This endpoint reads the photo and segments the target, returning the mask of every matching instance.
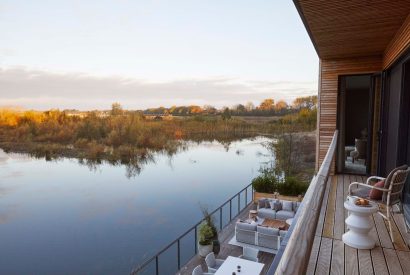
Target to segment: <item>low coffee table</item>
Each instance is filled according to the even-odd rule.
[[[282,220],[271,219],[265,218],[261,225],[263,226],[280,229],[281,230],[286,230],[290,227],[289,226],[286,222]]]

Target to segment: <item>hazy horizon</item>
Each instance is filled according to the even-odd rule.
[[[123,1],[70,1],[48,2],[0,1],[0,31],[2,38],[0,49],[0,106],[20,106],[26,109],[46,110],[51,108],[84,110],[109,109],[113,102],[120,102],[125,109],[144,109],[152,107],[180,105],[210,105],[220,108],[250,101],[256,105],[265,98],[283,99],[289,103],[296,97],[317,94],[318,57],[292,2],[261,1],[256,4],[246,1],[169,1]]]

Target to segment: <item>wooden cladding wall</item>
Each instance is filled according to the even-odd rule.
[[[337,126],[337,107],[338,91],[339,75],[348,75],[370,73],[381,71],[382,67],[382,57],[378,56],[372,57],[347,59],[321,60],[320,65],[319,88],[319,94],[318,129],[317,150],[316,167],[320,167],[322,163],[331,142]],[[331,172],[334,173],[335,169],[335,165],[333,162]]]
[[[387,47],[384,53],[383,62],[383,69],[385,69],[392,65],[394,61],[396,61],[400,56],[405,51],[410,47],[410,13],[409,15],[406,19],[403,24],[399,29]]]

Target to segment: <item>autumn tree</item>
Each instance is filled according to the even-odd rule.
[[[295,99],[293,103],[293,108],[299,110],[304,108],[309,109],[314,109],[317,105],[317,100],[318,100],[317,96],[307,96],[305,97],[300,97]]]
[[[117,102],[116,102],[112,104],[111,111],[111,115],[115,116],[117,115],[121,115],[123,114],[123,110],[121,104]]]
[[[260,103],[259,108],[261,110],[268,111],[273,110],[274,106],[274,100],[272,99],[266,99],[264,100]]]
[[[277,113],[282,113],[286,110],[288,109],[288,105],[284,100],[280,100],[275,104],[274,108]]]

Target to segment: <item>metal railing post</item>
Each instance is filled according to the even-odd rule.
[[[232,199],[229,201],[230,205],[230,219],[229,219],[231,222],[232,218]]]
[[[195,226],[195,245],[194,243],[195,247],[195,251],[194,251],[196,255],[197,251],[197,242],[198,244],[197,237],[197,226]]]
[[[248,199],[247,201],[248,194],[247,190],[248,192],[247,188],[248,190],[248,187],[246,187],[245,192],[245,205],[247,205]]]
[[[158,255],[156,257],[156,275],[159,275],[159,268]]]
[[[238,198],[238,210],[237,215],[239,215],[240,211],[240,193],[237,194]]]
[[[222,229],[222,207],[219,208],[220,212],[220,232]]]
[[[180,239],[178,239],[177,244],[177,254],[178,266],[178,270],[179,270],[181,266],[180,255]]]

